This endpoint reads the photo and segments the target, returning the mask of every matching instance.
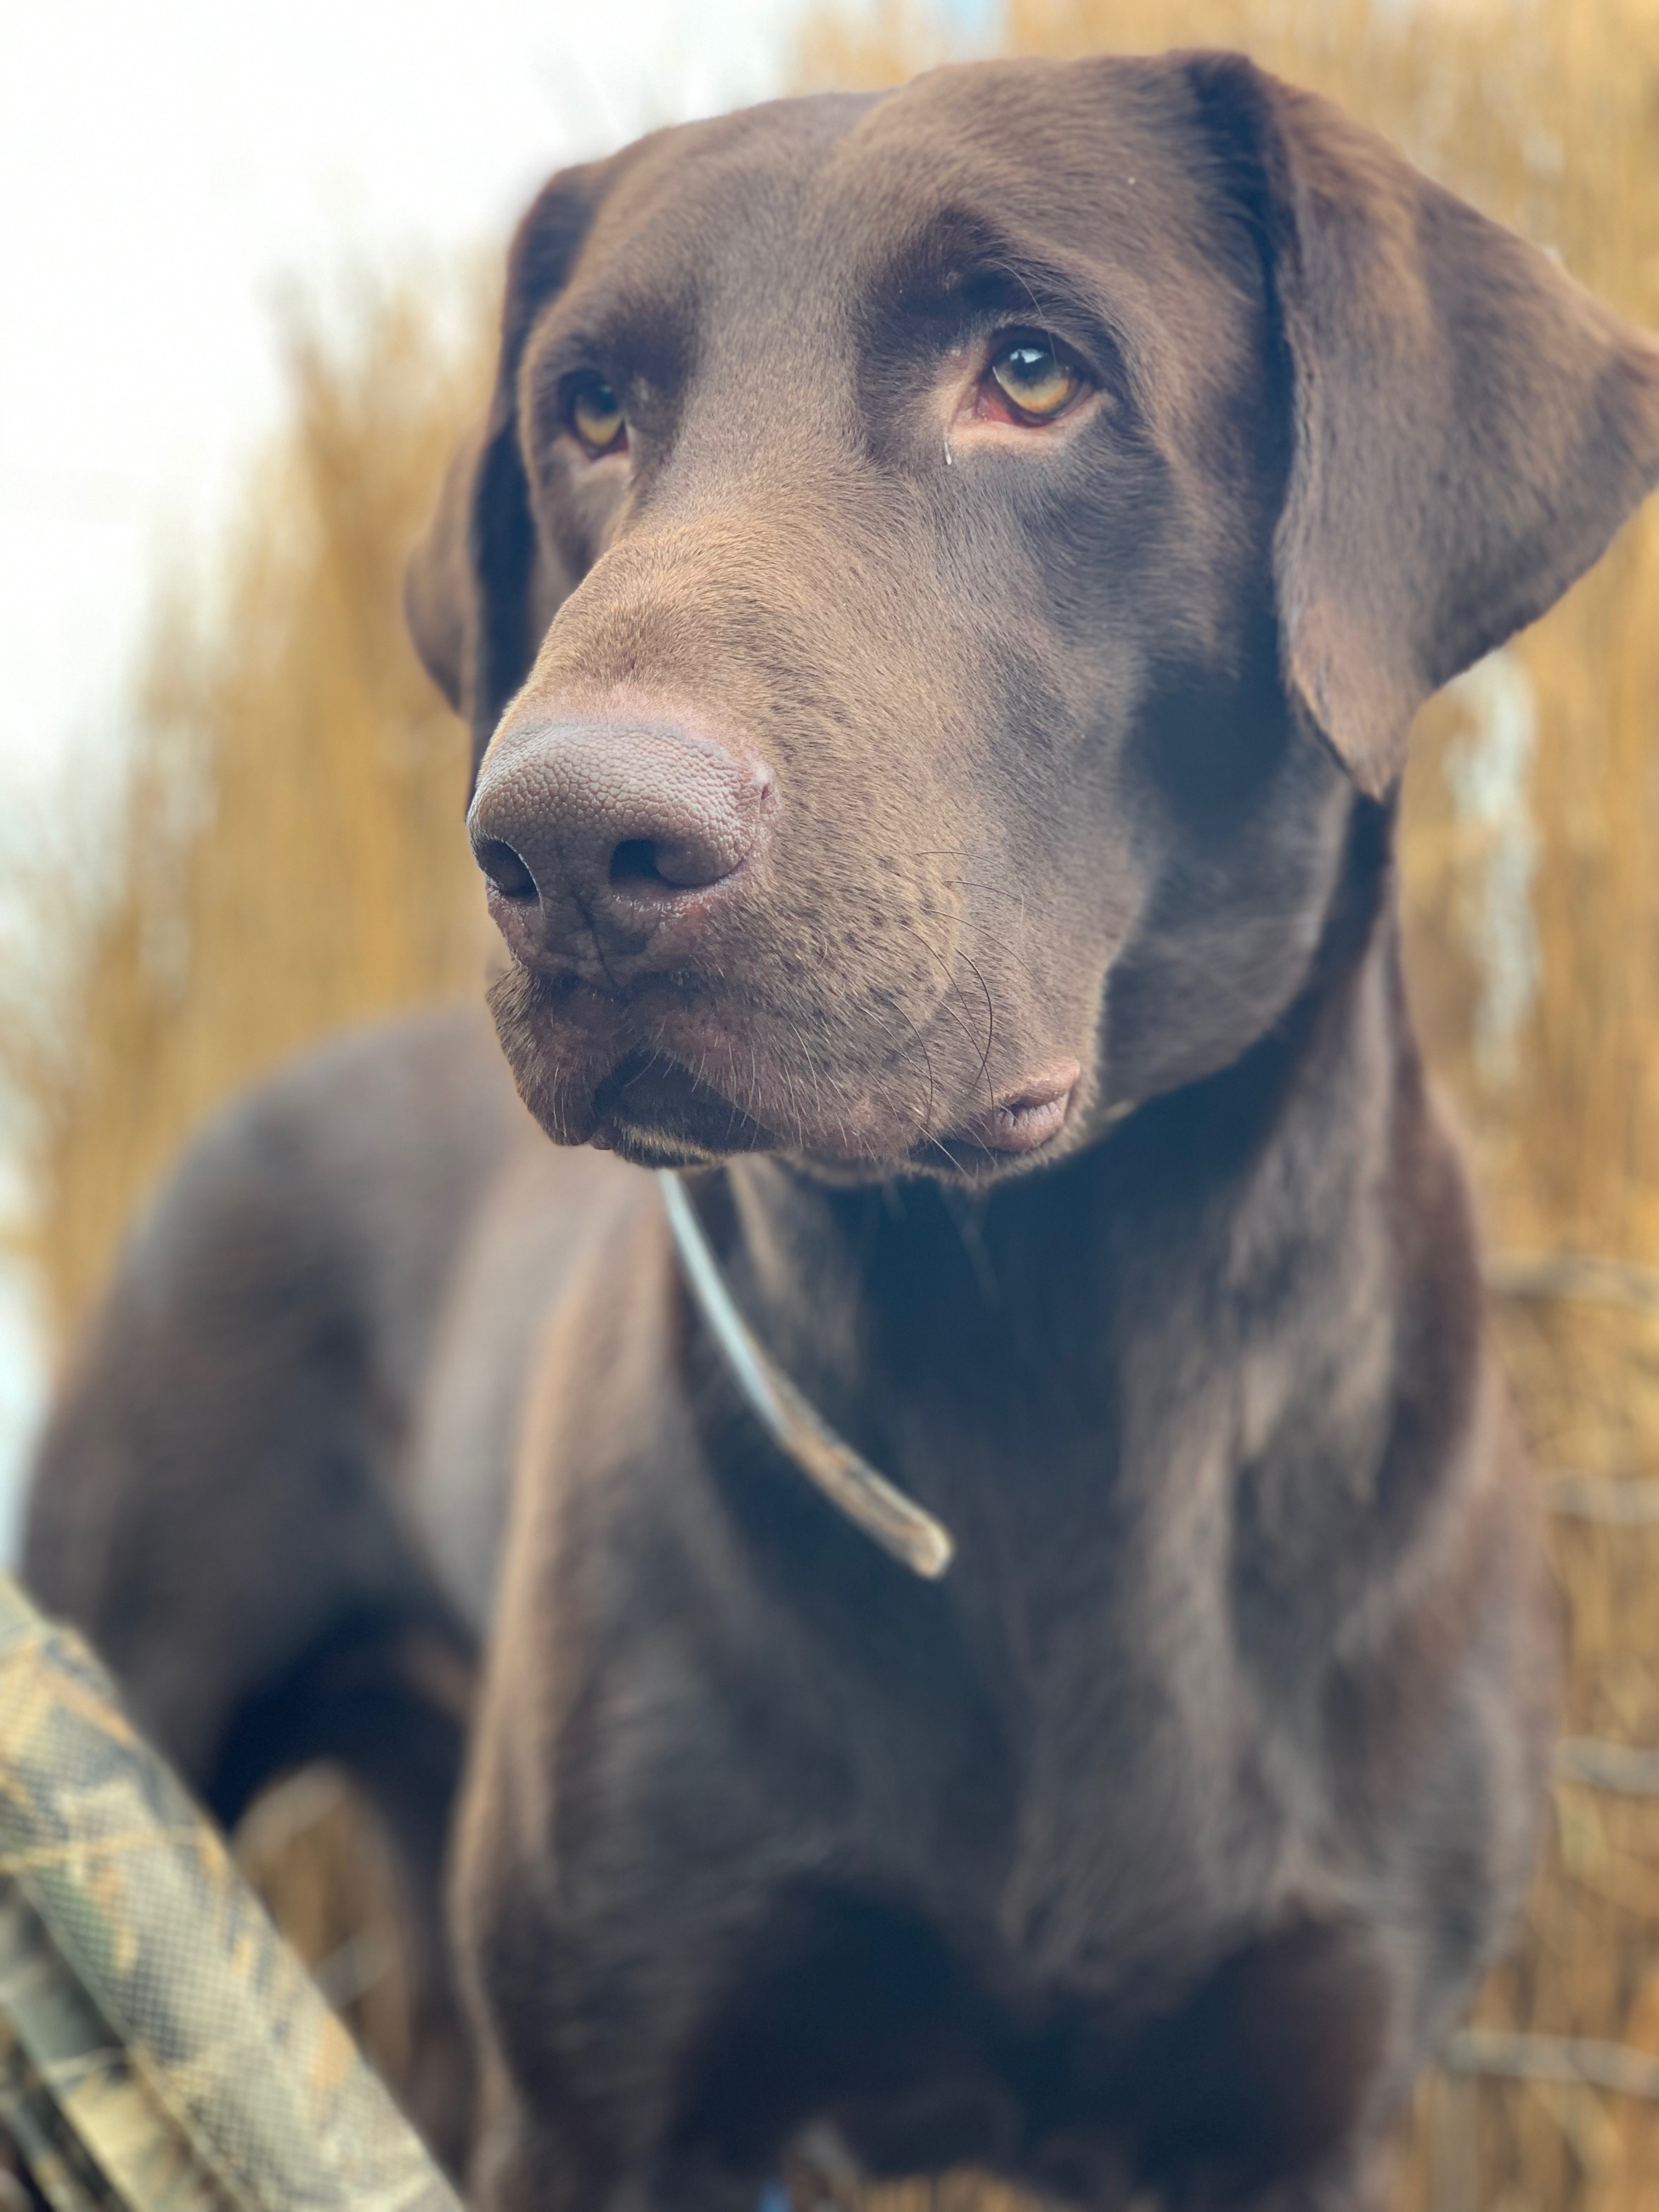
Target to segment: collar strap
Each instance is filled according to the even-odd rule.
[[[762,1346],[738,1311],[694,1206],[676,1170],[660,1170],[658,1178],[684,1279],[743,1398],[780,1449],[839,1510],[888,1553],[925,1580],[939,1578],[950,1565],[956,1547],[947,1528],[889,1481],[830,1427]]]

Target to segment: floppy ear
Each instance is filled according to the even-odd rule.
[[[1214,145],[1257,230],[1292,382],[1293,447],[1285,502],[1275,539],[1274,574],[1287,684],[1364,792],[1381,797],[1400,775],[1411,717],[1432,691],[1546,610],[1602,552],[1616,528],[1659,478],[1659,346],[1596,302],[1540,251],[1428,181],[1382,140],[1319,98],[1288,87],[1237,55],[1203,54],[1182,58]]]
[[[468,549],[469,524],[474,483],[483,440],[483,425],[456,450],[446,469],[436,509],[405,566],[403,600],[405,622],[422,665],[454,712],[465,716],[469,665],[474,646],[476,610]]]
[[[540,310],[567,281],[592,221],[603,164],[592,164],[561,173],[541,192],[516,232],[508,258],[495,384],[489,414],[481,428],[464,441],[448,466],[435,514],[406,568],[404,599],[406,620],[421,659],[445,696],[471,727],[475,771],[502,708],[526,676],[547,624],[572,584],[538,542],[520,437],[517,398],[518,374],[527,337]]]

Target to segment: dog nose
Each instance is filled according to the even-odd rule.
[[[635,950],[674,918],[686,919],[733,876],[755,848],[769,778],[760,763],[739,761],[717,742],[675,724],[596,717],[567,723],[530,722],[498,733],[479,781],[467,823],[475,858],[497,896],[491,902],[510,948],[523,959],[561,954],[590,927],[611,945]]]

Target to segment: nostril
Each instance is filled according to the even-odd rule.
[[[757,762],[736,759],[714,739],[678,728],[601,715],[586,722],[505,721],[492,741],[467,820],[473,856],[489,888],[489,904],[516,957],[560,944],[581,929],[638,939],[673,923],[688,938],[708,921],[715,903],[705,896],[738,874],[755,844],[770,778]]]
[[[513,848],[502,840],[483,836],[474,842],[475,860],[493,886],[504,896],[511,900],[525,902],[538,898],[538,888],[532,872]]]
[[[657,848],[653,841],[637,839],[623,842],[616,848],[610,861],[609,881],[613,886],[629,887],[667,883],[659,865]]]

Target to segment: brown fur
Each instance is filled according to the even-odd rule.
[[[479,2191],[501,2209],[745,2206],[789,2141],[825,2122],[878,2172],[971,2159],[1095,2205],[1354,2207],[1373,2202],[1386,2125],[1507,1926],[1531,1860],[1550,1720],[1553,1644],[1532,1502],[1487,1346],[1463,1174],[1428,1097],[1398,974],[1392,803],[1415,706],[1564,590],[1659,475],[1659,356],[1532,250],[1437,190],[1331,109],[1227,57],[948,70],[884,99],[796,101],[660,134],[550,185],[514,246],[495,410],[410,576],[410,617],[434,672],[471,715],[481,764],[472,829],[513,959],[494,1004],[519,1089],[547,1133],[623,1158],[538,1147],[457,1028],[384,1039],[244,1110],[220,1186],[167,1200],[60,1416],[35,1499],[29,1564],[44,1594],[91,1622],[201,1774],[222,1773],[255,1688],[306,1680],[354,1621],[370,1649],[492,1627],[456,1875],[456,1927],[489,2073]],[[924,1588],[835,1516],[756,1429],[685,1302],[653,1188],[628,1162],[683,1164],[753,1324],[829,1418],[954,1529],[957,1565]],[[1042,430],[987,421],[976,401],[996,331],[1053,331],[1087,372],[1078,407]],[[259,1565],[239,1529],[299,1452],[332,1477]],[[222,1412],[216,1454],[136,1444],[185,1371]],[[592,460],[567,428],[572,377],[603,374],[628,414],[628,453]],[[509,1407],[529,1400],[494,1597]],[[227,1488],[252,1407],[264,1407],[257,1481]],[[258,1243],[305,1248],[274,1292]],[[275,1315],[328,1326],[271,1350]],[[1026,1139],[1038,1090],[1060,1116]]]

